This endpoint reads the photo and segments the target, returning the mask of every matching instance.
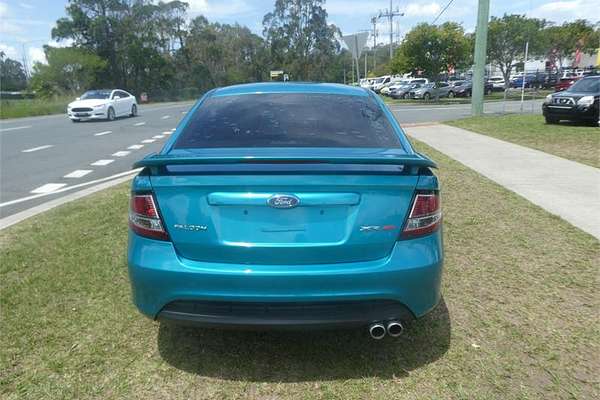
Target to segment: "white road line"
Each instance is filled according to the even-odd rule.
[[[142,170],[138,168],[133,170],[127,171],[120,173],[107,177],[94,180],[86,182],[61,188],[51,192],[47,192],[47,191],[33,195],[8,201],[0,204],[0,208],[11,205],[20,203],[42,197],[53,194],[61,193],[66,191],[107,181],[122,177],[129,175],[135,174]],[[35,189],[37,191],[45,186],[52,185],[59,185],[64,186],[67,184],[47,184],[39,188]]]
[[[92,170],[76,170],[64,176],[63,178],[80,178],[94,171]]]
[[[137,122],[139,123],[135,123],[134,126],[141,126],[146,124],[146,122]]]
[[[37,151],[47,149],[55,146],[53,145],[44,145],[42,146],[36,147],[23,150],[21,151],[24,153],[28,153]]]
[[[172,131],[165,131],[161,133],[164,135],[171,135],[172,133]]]
[[[186,111],[182,111],[181,114],[185,114],[188,112]]]
[[[112,156],[119,157],[123,157],[128,155],[132,152],[128,151],[119,151],[113,154],[112,155]]]
[[[170,115],[165,115],[160,118],[163,120],[165,120],[170,118]]]
[[[165,137],[164,135],[156,135],[151,138],[155,139],[161,139]]]
[[[102,159],[95,162],[90,164],[90,165],[95,166],[105,166],[115,161],[112,159]]]
[[[106,135],[112,133],[112,131],[102,131],[104,132],[95,133],[94,136],[101,136]]]
[[[172,128],[171,130],[172,132],[176,130],[176,128]]]
[[[127,149],[136,150],[140,149],[144,147],[144,145],[138,144],[134,144],[136,145],[132,145],[128,147],[127,148]]]
[[[53,192],[67,185],[68,184],[62,183],[50,183],[43,185],[31,191],[30,193],[39,194],[44,194]]]
[[[152,143],[156,141],[155,139],[145,139],[147,140],[142,140],[141,143]]]
[[[20,126],[18,127],[4,128],[0,128],[0,132],[6,132],[11,131],[25,129],[33,127],[31,126]]]

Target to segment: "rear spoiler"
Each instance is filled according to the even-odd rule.
[[[294,155],[290,156],[261,155],[253,156],[217,155],[187,156],[179,156],[155,154],[150,154],[143,159],[134,163],[133,168],[146,167],[162,167],[170,165],[193,165],[216,164],[331,164],[362,164],[385,165],[402,165],[408,167],[422,167],[437,168],[437,165],[430,159],[418,153],[409,154],[382,156],[375,156],[359,155],[345,156],[341,155],[315,156]]]

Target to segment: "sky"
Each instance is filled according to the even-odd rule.
[[[36,61],[45,62],[43,50],[44,44],[57,45],[68,45],[68,43],[57,43],[51,40],[51,30],[57,19],[65,16],[66,0],[0,0],[0,49],[10,57],[21,61],[24,54],[30,66]],[[490,13],[493,16],[516,13],[538,18],[543,18],[559,23],[592,16],[598,16],[599,0],[491,0]],[[211,21],[217,21],[223,23],[237,23],[247,26],[255,33],[262,34],[262,16],[273,9],[274,0],[188,0],[190,16],[204,15]],[[329,18],[329,22],[338,26],[344,35],[373,28],[369,20],[380,11],[389,8],[389,0],[326,0],[325,5]],[[393,0],[393,9],[404,13],[403,17],[397,18],[399,31],[402,36],[415,25],[422,22],[433,22],[450,0]],[[461,23],[467,31],[473,31],[476,24],[477,0],[453,0],[437,22],[454,21]],[[377,26],[379,36],[378,43],[389,43],[389,22],[381,19]],[[398,31],[394,22],[394,32]],[[372,43],[372,37],[368,43]]]

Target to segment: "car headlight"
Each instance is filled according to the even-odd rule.
[[[583,106],[591,106],[594,102],[594,96],[584,96],[577,101],[577,104]]]
[[[552,95],[550,94],[548,95],[547,95],[544,101],[545,104],[546,102],[546,104],[551,102],[552,98]]]
[[[100,108],[105,106],[105,104],[101,104],[97,105],[94,105],[93,108]]]

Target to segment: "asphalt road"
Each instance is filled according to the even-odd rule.
[[[152,152],[158,151],[192,104],[192,102],[141,106],[138,117],[118,119],[112,122],[96,121],[73,123],[63,115],[58,115],[4,120],[0,122],[0,217],[5,217],[87,187],[121,176],[131,170],[133,162]],[[400,124],[409,124],[441,121],[465,117],[470,114],[470,104],[437,106],[417,105],[390,106]],[[520,110],[519,102],[489,102],[485,106],[486,113],[515,112]],[[541,101],[529,101],[525,103],[525,112],[540,112]]]

